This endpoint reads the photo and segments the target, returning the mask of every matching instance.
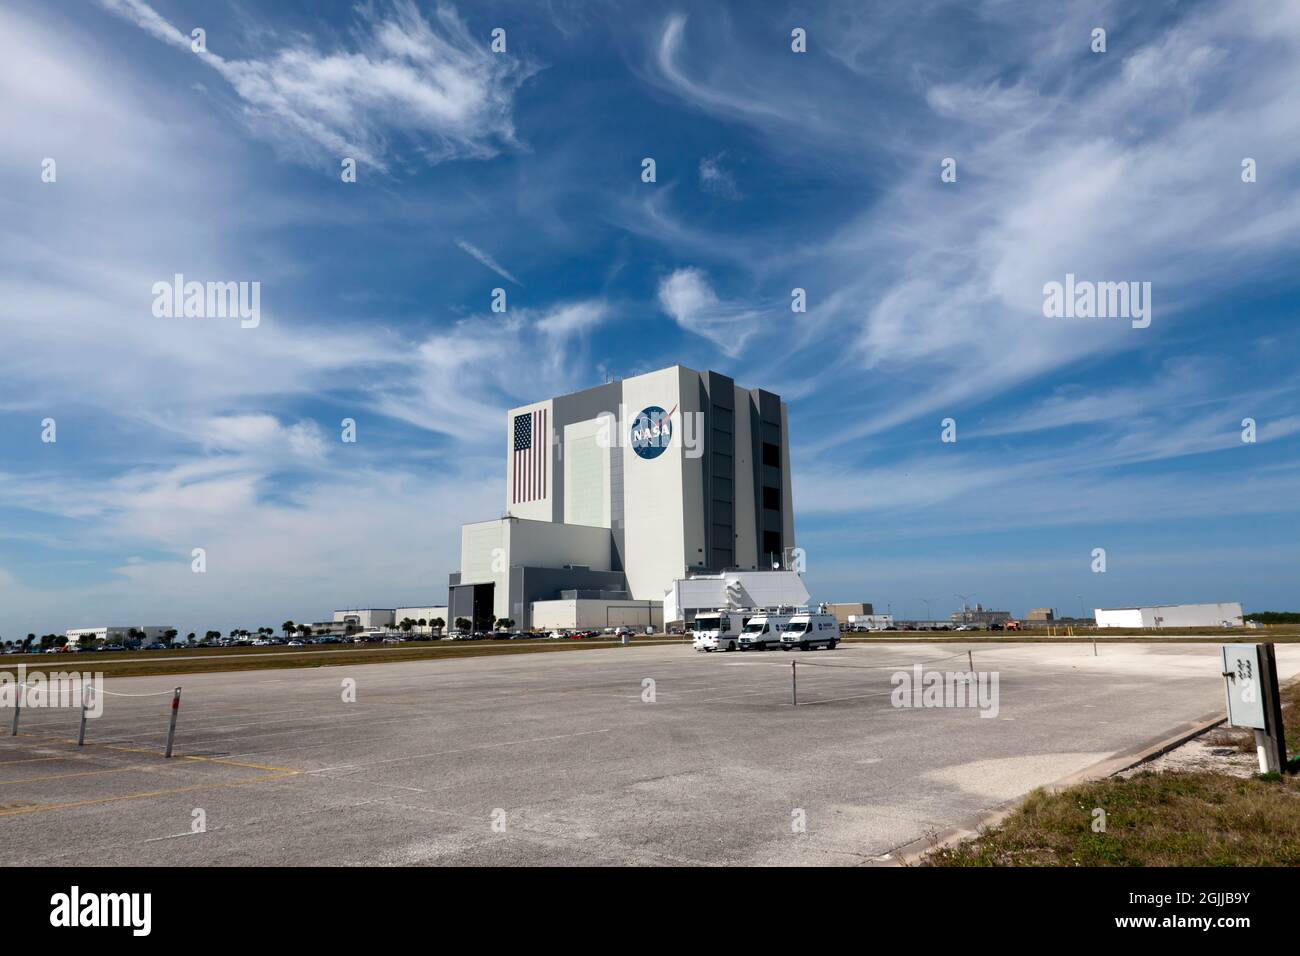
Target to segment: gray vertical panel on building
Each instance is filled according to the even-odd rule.
[[[735,384],[732,378],[709,370],[700,376],[701,406],[704,412],[702,435],[704,458],[703,485],[707,568],[713,572],[736,566],[735,543]]]
[[[760,563],[779,561],[784,547],[782,506],[784,476],[780,464],[782,437],[780,398],[760,388],[750,391],[754,409],[752,435],[754,454],[755,498],[755,515]],[[765,446],[775,446],[776,465],[770,464],[771,456],[765,453]],[[776,508],[767,507],[774,499]]]

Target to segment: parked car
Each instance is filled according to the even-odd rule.
[[[294,647],[299,647],[304,646],[304,643],[300,640],[290,640],[287,646]]]

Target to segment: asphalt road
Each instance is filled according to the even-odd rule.
[[[891,675],[921,662],[929,670],[966,670],[965,648],[957,644],[847,645],[833,652],[700,655],[683,646],[632,647],[578,652],[255,672],[109,679],[108,691],[157,697],[107,697],[104,716],[89,722],[86,748],[75,747],[76,711],[25,709],[19,737],[0,736],[0,865],[521,864],[860,864],[1154,738],[1224,705],[1216,644],[1131,644],[1087,645],[973,645],[975,670],[999,675],[996,716],[982,717],[976,707],[893,707]],[[171,686],[183,685],[175,759],[162,759]],[[1277,658],[1284,677],[1300,672],[1300,646],[1280,645]],[[798,707],[791,706],[791,660],[798,660]],[[355,701],[345,700],[345,681],[355,681]],[[3,710],[0,728],[7,735],[11,711]]]

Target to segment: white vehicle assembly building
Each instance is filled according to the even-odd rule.
[[[675,581],[696,575],[786,567],[794,542],[787,411],[777,394],[738,386],[728,376],[673,366],[509,410],[505,422],[505,505],[503,517],[463,526],[460,570],[449,577],[449,620],[468,618],[478,630],[490,627],[493,619],[510,618],[517,627],[575,627],[664,623],[662,604]]]

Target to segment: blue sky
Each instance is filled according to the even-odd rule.
[[[1296,325],[1300,226],[1300,8],[1263,2],[815,4],[474,3],[253,3],[116,0],[56,5],[19,0],[0,9],[0,211],[0,637],[99,623],[171,623],[185,630],[325,619],[333,607],[439,602],[458,559],[459,525],[503,510],[502,413],[508,406],[678,362],[782,393],[790,405],[797,532],[816,600],[868,600],[906,615],[952,610],[960,593],[1011,610],[1238,599],[1250,610],[1300,608],[1300,330]],[[153,317],[151,286],[177,273],[202,280],[261,282],[261,324]],[[1065,278],[1152,283],[1152,322],[1044,318],[1042,288]],[[489,311],[492,288],[506,289],[508,313]],[[344,156],[358,159],[357,183],[340,181]],[[807,289],[807,313],[790,311],[792,288]],[[357,443],[340,442],[342,418],[357,420]],[[207,550],[207,573],[190,572],[192,548]],[[657,183],[641,182],[642,158],[656,159]],[[957,159],[957,182],[940,181],[943,158]],[[940,442],[943,418],[957,420],[957,442]],[[793,28],[807,30],[807,53],[791,52]],[[506,29],[507,53],[488,50],[496,27]],[[42,419],[56,419],[57,442],[41,442]],[[1093,28],[1107,29],[1105,53],[1090,50]],[[1106,549],[1107,572],[1091,571],[1093,548]],[[43,159],[56,159],[57,181],[41,182]],[[1257,442],[1241,441],[1245,417],[1257,420]],[[1257,182],[1242,182],[1243,158],[1256,160]],[[193,28],[206,30],[206,52],[191,49]]]

